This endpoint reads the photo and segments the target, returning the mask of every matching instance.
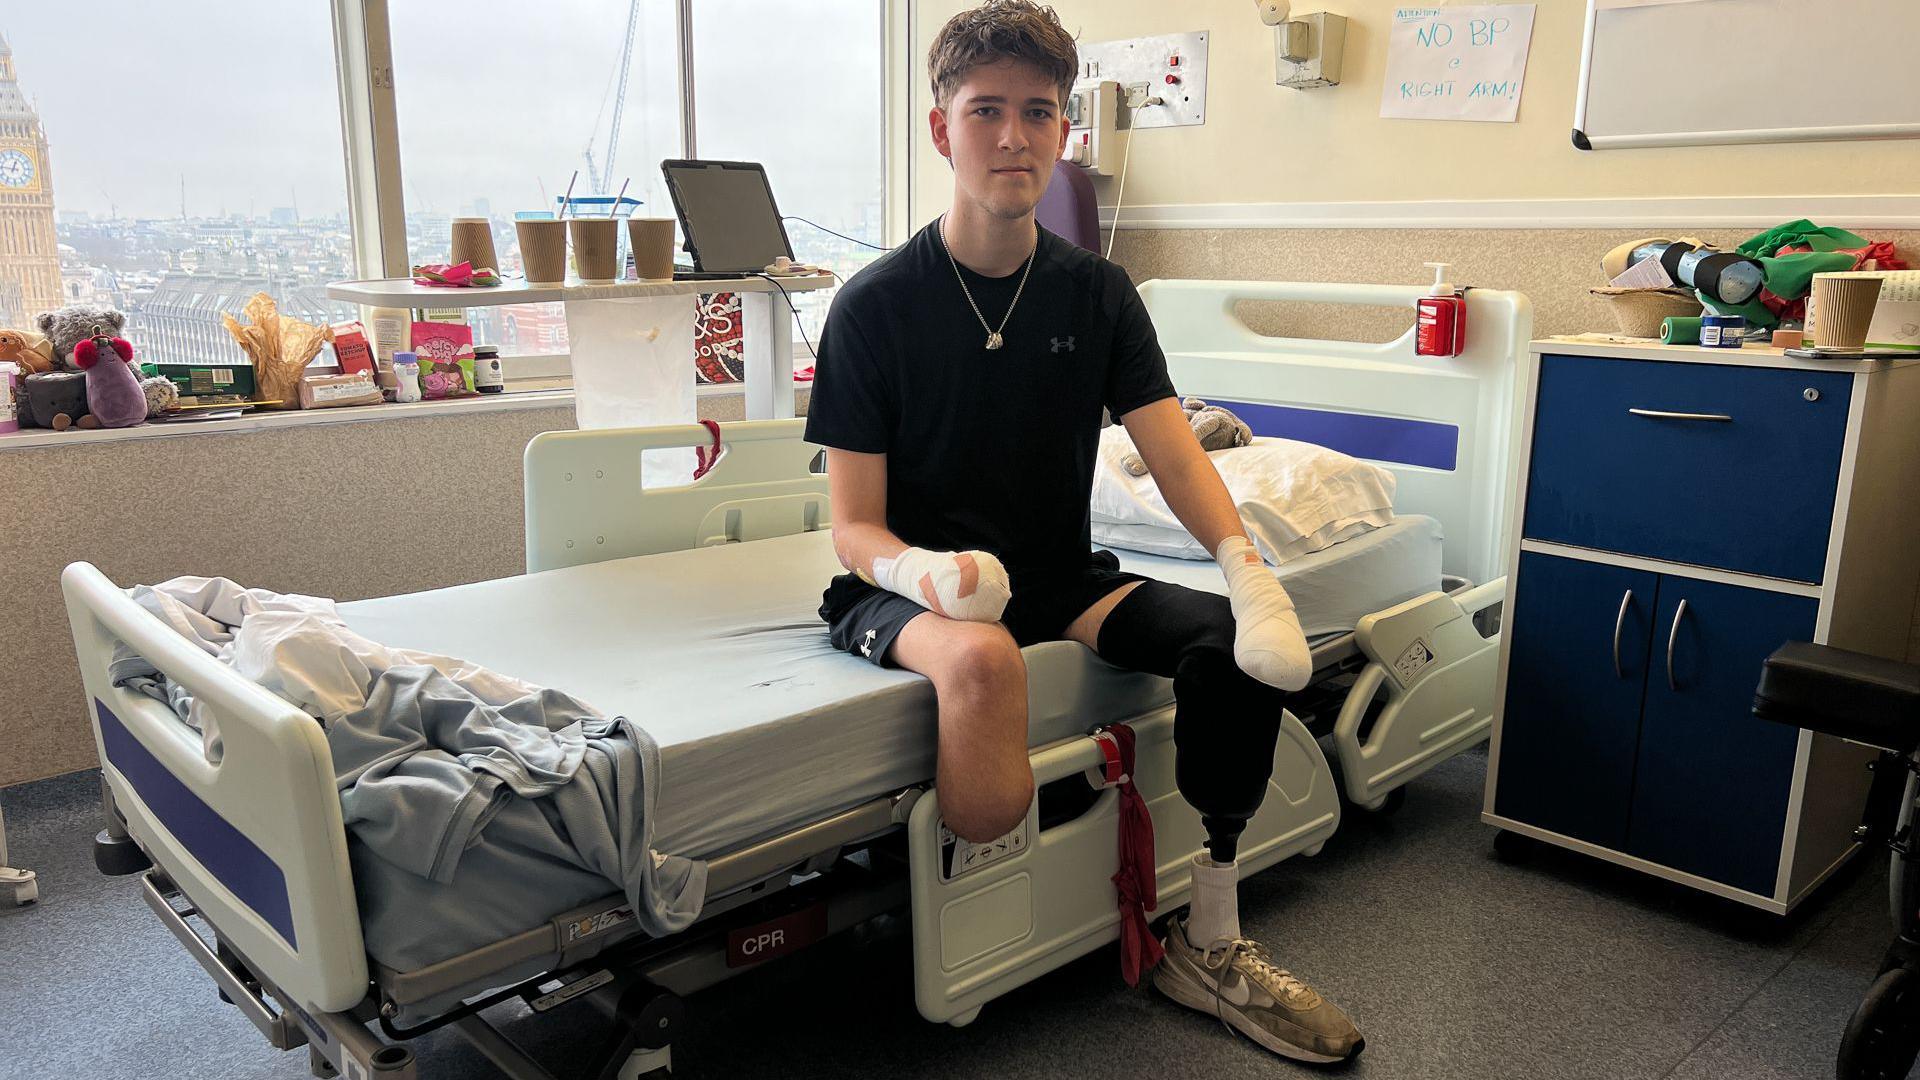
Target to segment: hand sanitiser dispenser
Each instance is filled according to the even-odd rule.
[[[1445,280],[1449,263],[1429,262],[1423,265],[1435,269],[1436,278],[1432,294],[1417,299],[1416,354],[1426,356],[1457,356],[1463,351],[1465,331],[1465,303],[1455,286]]]

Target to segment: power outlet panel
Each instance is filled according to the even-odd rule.
[[[1078,50],[1081,67],[1078,78],[1081,82],[1114,81],[1127,90],[1127,107],[1121,109],[1117,125],[1120,129],[1202,125],[1204,121],[1210,32],[1198,31],[1111,41],[1079,43]],[[1134,103],[1136,98],[1159,99],[1160,104]],[[1137,89],[1144,85],[1147,93],[1140,95]]]

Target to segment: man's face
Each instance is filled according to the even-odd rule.
[[[1012,59],[974,69],[954,94],[946,109],[935,107],[929,117],[935,148],[953,164],[958,190],[987,212],[1009,220],[1029,214],[1039,202],[1067,140],[1068,123],[1063,115],[1057,86],[1032,65]]]

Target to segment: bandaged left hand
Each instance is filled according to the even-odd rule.
[[[1302,690],[1311,679],[1313,669],[1311,653],[1289,595],[1246,537],[1235,535],[1223,540],[1214,555],[1228,582],[1231,607],[1236,623],[1234,654],[1238,666],[1255,680],[1284,691]]]

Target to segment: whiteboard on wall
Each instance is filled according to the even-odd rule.
[[[1920,137],[1920,64],[1913,59],[1920,46],[1920,0],[1589,0],[1573,138],[1580,149],[1710,144]]]

